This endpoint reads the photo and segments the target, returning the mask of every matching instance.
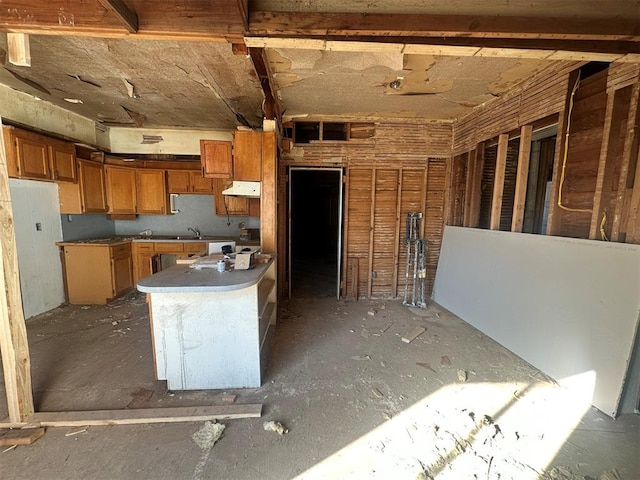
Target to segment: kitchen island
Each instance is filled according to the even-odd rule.
[[[227,388],[260,387],[270,339],[275,329],[276,315],[275,262],[271,258],[265,263],[257,263],[253,269],[221,272],[211,268],[195,269],[185,265],[177,265],[140,280],[137,285],[138,290],[148,294],[156,379],[167,381],[168,390],[220,389]]]

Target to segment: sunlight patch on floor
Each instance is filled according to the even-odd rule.
[[[298,480],[337,478],[344,479],[416,479],[421,473],[423,478],[443,479],[488,478],[535,480],[541,476],[590,406],[589,390],[570,390],[549,382],[515,383],[464,383],[447,385],[407,409],[298,476]],[[593,385],[593,376],[588,373],[576,377],[574,384]]]

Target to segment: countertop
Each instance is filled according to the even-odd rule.
[[[224,292],[238,290],[252,286],[260,280],[274,260],[273,258],[265,263],[258,263],[250,270],[238,270],[219,272],[214,268],[193,269],[186,265],[177,265],[163,270],[155,274],[139,280],[137,287],[139,291],[147,293],[165,293]]]
[[[164,235],[138,236],[117,236],[57,242],[58,246],[86,244],[91,245],[113,246],[119,244],[130,242],[197,242],[201,243],[227,241],[234,241],[236,245],[253,246],[260,246],[260,240],[242,240],[238,237],[226,236],[220,236],[204,235],[199,238],[187,235]]]

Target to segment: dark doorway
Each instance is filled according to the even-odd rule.
[[[312,169],[290,168],[290,296],[299,298],[339,296],[339,276],[341,248],[342,196],[342,169]]]

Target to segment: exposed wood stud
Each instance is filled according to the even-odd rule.
[[[470,226],[471,210],[471,204],[473,200],[472,192],[475,179],[475,175],[477,155],[477,151],[474,149],[468,153],[467,160],[467,171],[465,187],[465,199],[463,211],[463,226],[468,227]]]
[[[493,189],[490,222],[490,230],[499,230],[500,224],[500,220],[504,187],[504,182],[506,166],[509,135],[507,134],[501,134],[499,137],[497,153],[495,173]]]
[[[473,180],[469,194],[470,198],[469,207],[469,227],[478,228],[480,217],[481,194],[482,176],[484,168],[484,143],[479,143],[475,149],[475,158],[473,176]]]
[[[30,359],[25,321],[22,306],[13,214],[9,186],[4,141],[4,136],[0,135],[0,278],[0,346],[9,418],[11,422],[22,422],[34,412],[33,395],[31,381]]]
[[[277,220],[276,216],[277,200],[277,154],[275,132],[264,132],[262,135],[262,161],[261,208],[260,224],[261,230],[261,242],[263,253],[276,254],[277,242]]]
[[[631,198],[631,200],[628,217],[629,219],[627,227],[627,237],[626,239],[627,243],[640,243],[640,221],[638,218],[640,215],[640,167],[640,148],[636,153],[636,169]]]
[[[243,43],[232,43],[232,52],[234,55],[243,56],[249,55],[249,51],[247,46]]]
[[[269,70],[269,66],[266,57],[265,50],[261,48],[249,48],[248,51],[253,63],[257,75],[260,81],[265,98],[264,111],[265,118],[271,120],[275,119],[278,124],[278,130],[281,131],[282,109],[275,94],[275,90],[271,81],[272,76]]]
[[[24,66],[31,67],[31,60],[29,35],[24,33],[7,33],[8,54],[9,62],[14,65],[19,66]]]
[[[135,12],[134,12],[125,4],[123,0],[98,0],[103,7],[114,14],[122,25],[124,26],[129,33],[136,33],[138,30],[138,18]]]
[[[373,260],[374,238],[374,221],[376,198],[376,179],[378,171],[375,167],[373,170],[372,168],[371,189],[370,217],[369,239],[368,254],[367,277],[367,294],[368,298],[371,298],[372,292],[372,282]]]
[[[605,116],[605,120],[603,128],[603,134],[597,171],[596,184],[593,201],[593,209],[590,222],[589,239],[598,239],[600,233],[599,229],[601,220],[606,208],[606,191],[606,178],[612,175],[609,156],[609,145],[612,140],[611,137],[615,133],[611,131],[612,127],[615,105],[615,91],[610,88],[607,92],[607,100]]]
[[[560,208],[558,204],[561,170],[563,161],[566,139],[568,119],[572,89],[578,77],[578,72],[574,71],[569,75],[568,82],[565,86],[566,90],[564,105],[558,119],[556,148],[555,148],[549,208],[548,213],[547,228],[546,235],[557,235],[560,227]]]
[[[521,129],[516,181],[511,231],[516,232],[522,232],[524,216],[526,196],[526,192],[528,179],[531,148],[531,142],[533,129],[533,125],[524,125]]]
[[[611,237],[611,241],[616,242],[620,240],[621,228],[625,197],[632,158],[634,154],[634,146],[638,147],[638,122],[640,119],[640,112],[638,106],[640,94],[640,81],[633,84],[629,109],[627,120],[627,130],[624,145],[618,185],[616,193],[616,205],[612,223]],[[627,225],[627,231],[632,218],[631,214],[628,214],[629,221]],[[640,166],[636,164],[636,170]]]
[[[394,236],[395,241],[394,244],[394,266],[392,276],[391,294],[395,297],[398,293],[398,280],[399,258],[399,251],[400,245],[398,240],[400,235],[402,202],[402,191],[403,179],[402,170],[400,170],[398,174],[398,187],[396,197],[396,218]]]

